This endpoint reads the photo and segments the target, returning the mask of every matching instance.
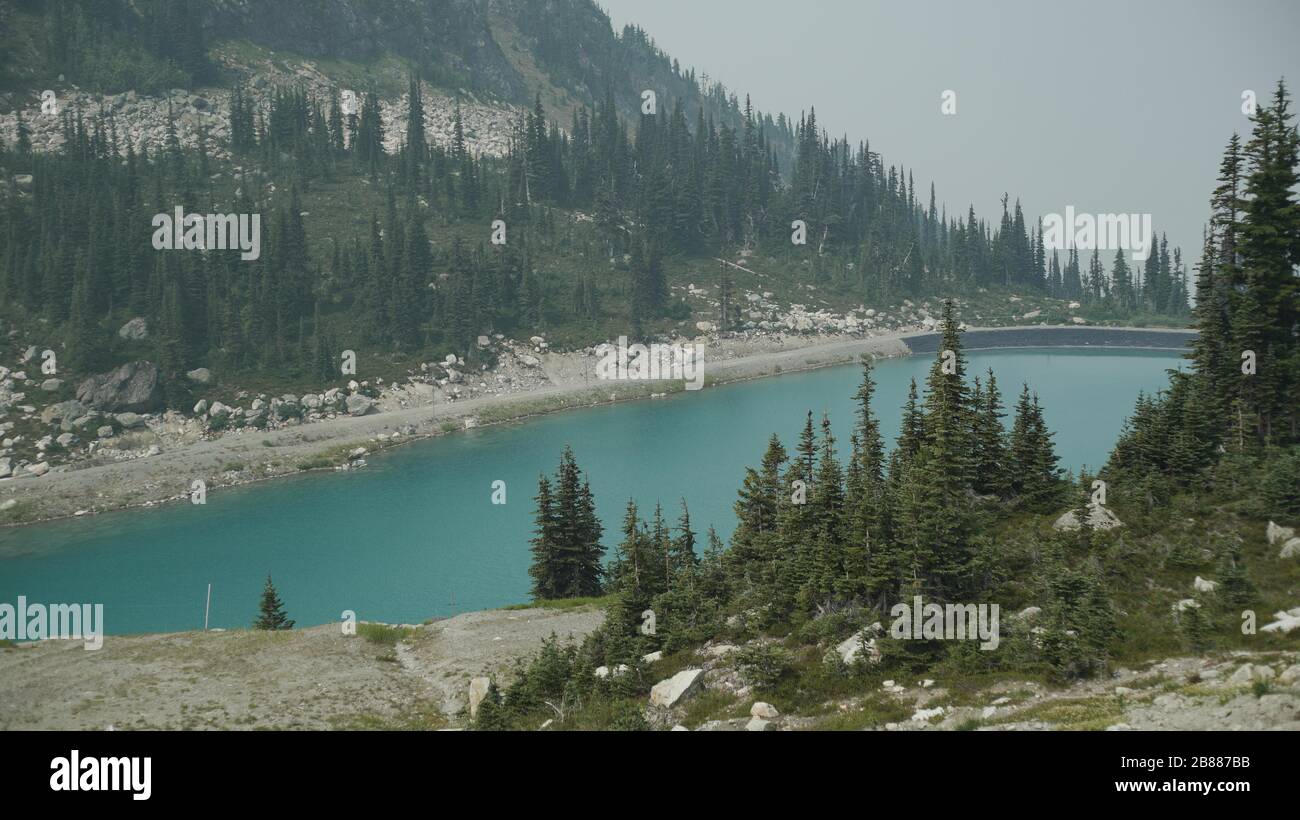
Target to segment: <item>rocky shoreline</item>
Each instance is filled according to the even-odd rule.
[[[442,363],[437,375],[399,385],[351,384],[352,391],[333,389],[317,395],[253,398],[248,410],[264,420],[264,425],[212,430],[214,402],[201,401],[203,412],[188,416],[172,411],[154,415],[119,413],[111,420],[121,428],[90,444],[85,458],[34,470],[6,463],[9,477],[0,478],[0,526],[12,526],[188,499],[195,481],[202,481],[206,492],[311,470],[357,470],[374,452],[411,441],[475,427],[522,420],[535,415],[630,400],[654,399],[682,389],[682,381],[601,381],[595,373],[600,358],[594,349],[561,353],[548,351],[545,340],[537,336],[530,347],[498,339],[498,369],[474,375],[476,390],[457,391],[455,364]],[[933,351],[938,336],[924,327],[893,331],[809,336],[776,334],[698,337],[709,386],[852,362],[863,353],[885,358]],[[967,330],[974,347],[1097,347],[1178,349],[1194,336],[1190,331],[1036,326]],[[41,421],[69,426],[68,436],[105,419],[102,414],[83,424],[66,406],[76,400],[44,409]],[[33,420],[37,409],[27,404],[25,417]]]

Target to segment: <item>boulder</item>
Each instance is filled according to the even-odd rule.
[[[774,719],[780,714],[776,707],[766,702],[758,701],[753,704],[750,711],[752,717],[765,719],[769,720]]]
[[[211,372],[206,368],[199,367],[186,373],[187,378],[192,381],[199,384],[209,384],[212,380]]]
[[[867,650],[867,661],[874,664],[880,660],[880,652],[876,645],[875,636],[883,633],[883,626],[877,622],[868,627],[865,627],[836,646],[836,650],[844,664],[851,665],[857,660],[865,643]]]
[[[488,693],[491,683],[490,679],[486,677],[477,677],[470,680],[468,695],[471,720],[476,717],[479,706],[486,697]]]
[[[1014,619],[1018,621],[1030,621],[1036,619],[1042,612],[1041,608],[1036,606],[1030,606],[1021,611],[1014,616]]]
[[[1295,532],[1294,528],[1284,527],[1277,525],[1274,521],[1269,521],[1266,528],[1266,534],[1267,540],[1270,545],[1274,545],[1280,542],[1284,542],[1295,536]]]
[[[84,381],[77,389],[77,399],[99,409],[113,411],[149,412],[160,409],[162,405],[162,395],[158,367],[148,361],[134,361],[123,365],[108,373],[92,376]]]
[[[53,392],[59,390],[62,386],[63,383],[61,379],[51,378],[43,381],[41,385],[41,390],[48,392]]]
[[[1088,521],[1094,530],[1110,530],[1122,526],[1122,523],[1114,513],[1105,507],[1098,504],[1089,504]],[[1071,510],[1060,516],[1053,524],[1053,528],[1059,531],[1076,531],[1081,527],[1075,511]]]
[[[1257,681],[1266,681],[1275,677],[1277,673],[1270,667],[1262,664],[1258,665],[1247,663],[1237,669],[1229,679],[1232,684],[1245,684]]]
[[[202,416],[206,414],[209,406],[206,399],[202,399],[193,406],[193,415],[198,416]]]
[[[1283,559],[1300,557],[1300,537],[1290,538],[1283,546],[1278,556]]]
[[[1288,685],[1292,685],[1300,682],[1300,664],[1293,664],[1281,673],[1278,679],[1281,683]]]
[[[34,464],[27,465],[28,472],[35,476],[42,476],[49,472],[50,468],[49,463],[44,461]]]
[[[362,416],[374,411],[374,401],[368,397],[360,394],[350,394],[346,400],[346,409],[349,415],[356,416]]]
[[[1195,577],[1193,585],[1195,591],[1200,592],[1214,592],[1218,584],[1215,582],[1203,579],[1199,575]]]
[[[114,429],[110,424],[98,427],[96,433],[97,438],[103,439],[112,437],[114,433]]]
[[[131,341],[140,341],[148,338],[148,329],[147,320],[142,317],[135,317],[130,320],[121,327],[118,332],[119,337]]]
[[[759,717],[752,717],[745,727],[746,731],[756,732],[771,731],[775,730],[775,726],[769,721]]]
[[[655,652],[649,653],[643,656],[642,661],[647,664],[657,662],[663,658],[663,651],[657,651]]]
[[[115,418],[119,425],[126,429],[132,429],[144,426],[145,421],[143,417],[133,412],[122,413],[116,414]]]
[[[650,693],[650,705],[670,708],[674,706],[697,693],[702,687],[702,676],[704,670],[697,668],[683,670],[670,678],[661,681],[653,686]]]
[[[207,414],[210,419],[217,419],[224,418],[231,413],[231,408],[219,401],[214,401],[207,410]]]
[[[0,457],[0,479],[9,477],[13,475],[12,460],[8,457]]]
[[[85,416],[89,408],[79,400],[69,400],[45,407],[41,415],[41,421],[48,425],[56,422],[69,421]]]

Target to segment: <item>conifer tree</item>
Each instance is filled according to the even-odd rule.
[[[268,574],[265,586],[261,597],[259,618],[253,624],[254,629],[271,631],[278,630],[291,630],[296,622],[287,618],[283,604],[272,582],[271,576]]]

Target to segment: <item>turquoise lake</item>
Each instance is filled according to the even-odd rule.
[[[552,473],[567,443],[590,480],[612,554],[627,498],[634,498],[647,518],[658,500],[673,524],[685,497],[700,541],[711,524],[725,540],[734,526],[732,507],[747,465],[756,465],[773,431],[791,450],[807,410],[829,413],[844,461],[860,368],[844,366],[676,394],[670,398],[576,411],[414,443],[369,459],[369,466],[353,473],[317,473],[209,493],[206,506],[175,504],[0,531],[0,601],[14,603],[19,595],[44,603],[103,603],[106,632],[117,634],[202,628],[207,585],[212,584],[211,626],[230,628],[250,625],[268,572],[299,627],[339,620],[342,610],[353,610],[361,620],[408,622],[528,601],[533,500],[539,472]],[[1155,392],[1167,384],[1167,370],[1184,365],[1177,353],[1141,350],[1017,349],[969,352],[969,373],[994,369],[1009,413],[1023,381],[1039,394],[1064,469],[1100,467],[1140,391]],[[878,361],[875,409],[891,447],[911,377],[923,383],[930,355]],[[492,484],[506,481],[507,504],[492,505]]]

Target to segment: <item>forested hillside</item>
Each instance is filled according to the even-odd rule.
[[[1119,251],[1110,259],[1048,252],[1038,222],[1009,197],[993,216],[941,205],[936,188],[859,141],[829,138],[813,111],[773,116],[667,56],[638,28],[612,32],[607,16],[587,0],[328,3],[213,2],[89,2],[9,4],[1,22],[15,45],[4,64],[3,193],[0,210],[0,311],[16,348],[53,348],[72,381],[135,359],[157,363],[168,406],[188,410],[195,397],[187,372],[202,367],[231,387],[321,387],[337,377],[340,350],[357,350],[369,373],[401,381],[449,355],[491,366],[493,339],[546,337],[553,348],[579,348],[619,336],[817,332],[808,314],[846,317],[834,325],[861,333],[935,320],[912,303],[952,296],[965,302],[968,320],[995,325],[1022,320],[1176,322],[1188,311],[1188,282],[1180,252],[1160,241],[1139,273]],[[159,251],[153,243],[155,215],[184,213],[260,215],[260,254]]]

